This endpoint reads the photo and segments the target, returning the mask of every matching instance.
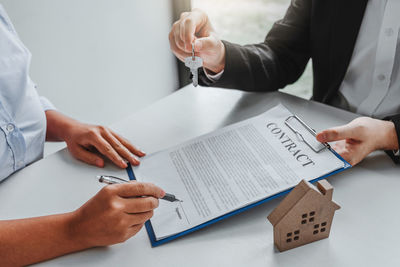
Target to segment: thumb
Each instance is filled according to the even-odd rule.
[[[316,136],[316,139],[320,142],[329,142],[342,140],[357,137],[356,133],[355,128],[353,125],[349,124],[341,126],[337,127],[336,127],[319,132]]]
[[[216,45],[216,41],[214,37],[210,36],[206,37],[204,37],[196,39],[194,44],[195,46],[195,52],[204,52],[215,49]]]

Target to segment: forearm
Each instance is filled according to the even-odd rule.
[[[214,81],[209,80],[202,69],[200,69],[199,77],[201,85],[212,86],[216,87],[238,89],[248,91],[273,91],[280,88],[278,81],[280,75],[278,69],[278,60],[275,54],[267,44],[242,46],[225,41],[223,41],[225,48],[225,63],[224,72],[218,80]]]
[[[85,249],[84,245],[77,241],[71,233],[70,222],[72,220],[73,212],[64,214],[40,217],[16,220],[0,221],[0,257],[2,266],[19,266],[26,265],[54,258],[61,255]]]
[[[309,36],[311,1],[305,0],[297,0],[292,2],[284,18],[280,21],[276,22],[263,43],[243,46],[224,41],[225,51],[225,64],[224,73],[218,81],[210,81],[201,69],[199,78],[202,85],[239,89],[249,91],[274,91],[296,81],[302,74],[310,58],[310,45]]]
[[[49,110],[45,112],[46,116],[47,124],[46,137],[46,141],[64,141],[65,137],[68,133],[68,129],[78,122],[77,121],[64,115],[61,113],[55,110]]]

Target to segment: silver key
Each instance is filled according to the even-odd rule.
[[[185,59],[185,66],[189,68],[193,76],[192,78],[193,84],[196,87],[198,84],[198,68],[202,67],[203,66],[203,62],[201,58],[196,56],[195,57],[194,46],[194,42],[192,45],[192,56]]]

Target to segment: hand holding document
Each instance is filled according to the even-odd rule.
[[[250,205],[261,201],[293,187],[302,179],[311,180],[331,174],[348,166],[329,149],[314,148],[313,146],[324,146],[320,143],[310,144],[313,140],[308,140],[294,130],[299,126],[297,122],[287,123],[288,118],[294,118],[293,114],[282,105],[278,105],[263,114],[226,127],[186,142],[174,147],[152,154],[143,159],[142,164],[133,170],[138,181],[154,183],[167,191],[179,196],[184,202],[168,203],[162,202],[150,221],[154,235],[153,246],[157,242],[194,229],[203,224],[239,210]]]

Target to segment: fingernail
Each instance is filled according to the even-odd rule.
[[[103,160],[100,159],[96,159],[95,164],[99,167],[103,167]]]
[[[140,154],[145,155],[146,153],[141,149],[137,147],[136,148]]]
[[[165,196],[166,192],[165,191],[161,189],[161,198]]]

